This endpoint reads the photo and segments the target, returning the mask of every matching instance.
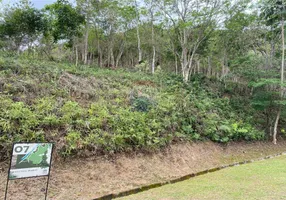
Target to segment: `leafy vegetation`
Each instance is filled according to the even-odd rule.
[[[0,150],[6,159],[9,145],[15,141],[57,141],[58,152],[63,156],[119,152],[123,151],[144,150],[150,151],[167,145],[173,142],[208,139],[220,143],[243,140],[249,141],[267,139],[271,137],[276,145],[278,136],[285,136],[285,88],[284,77],[285,43],[285,3],[280,0],[261,0],[256,5],[251,1],[240,0],[236,1],[215,0],[211,1],[181,0],[146,0],[142,1],[132,0],[117,1],[113,0],[78,0],[73,4],[66,0],[59,0],[39,10],[26,0],[22,0],[16,4],[4,7],[0,11],[0,91],[1,97],[0,130]]]
[[[250,141],[265,139],[265,133],[256,126],[255,118],[251,115],[255,111],[249,104],[245,107],[238,107],[233,103],[237,99],[220,98],[225,92],[224,83],[216,79],[209,79],[201,75],[195,76],[190,84],[185,83],[179,76],[169,75],[161,73],[154,76],[138,72],[130,72],[126,70],[113,70],[96,68],[85,66],[81,69],[77,68],[73,65],[60,63],[33,60],[20,57],[11,57],[6,55],[1,57],[0,76],[1,99],[0,114],[0,141],[1,159],[5,159],[12,143],[19,141],[50,141],[57,142],[57,151],[62,156],[110,153],[138,150],[151,151],[167,145],[173,142],[203,140],[209,139],[216,142],[225,143],[232,141],[246,140]]]

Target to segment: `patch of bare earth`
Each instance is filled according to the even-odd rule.
[[[235,162],[258,158],[277,153],[286,152],[286,140],[276,145],[261,142],[255,143],[234,143],[227,146],[222,146],[211,142],[199,143],[189,143],[173,145],[166,149],[151,155],[142,154],[130,155],[123,154],[111,159],[103,157],[98,157],[65,161],[54,160],[50,178],[49,199],[58,200],[88,200],[108,194],[127,190],[154,183],[166,181],[192,173],[219,166]],[[33,179],[10,181],[9,188],[8,199],[26,200],[35,200],[44,199],[45,178]],[[3,199],[7,173],[8,163],[0,163],[0,199]]]

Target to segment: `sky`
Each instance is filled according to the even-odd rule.
[[[30,0],[35,7],[39,9],[43,8],[45,5],[54,3],[55,2],[57,1],[55,0]],[[4,5],[8,5],[6,4],[10,5],[8,4],[12,5],[16,2],[19,2],[19,0],[2,0]]]
[[[40,9],[44,7],[45,5],[54,3],[55,2],[57,1],[55,0],[31,0],[32,4],[34,4],[35,7]]]

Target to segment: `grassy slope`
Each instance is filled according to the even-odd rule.
[[[83,66],[76,67],[70,64],[39,61],[31,59],[24,59],[2,55],[0,59],[0,133],[0,160],[7,158],[8,152],[12,143],[16,141],[52,141],[57,143],[57,152],[61,155],[66,156],[78,154],[85,155],[92,155],[100,153],[109,153],[138,150],[153,150],[177,141],[210,139],[217,142],[227,142],[231,140],[262,140],[265,134],[254,127],[254,112],[246,98],[241,96],[232,102],[225,98],[221,98],[224,93],[224,86],[220,81],[207,79],[203,77],[198,77],[189,84],[184,84],[179,77],[161,74],[153,76],[144,73],[119,70],[112,70]]]
[[[141,199],[148,200],[169,200],[214,199],[212,200],[247,199],[251,200],[258,199],[262,200],[275,199],[286,199],[286,192],[285,194],[286,186],[285,184],[286,180],[286,171],[285,167],[286,163],[286,156],[270,160],[268,160],[236,167],[225,169],[211,174],[207,174],[202,176],[193,178],[193,179],[176,184],[165,186],[132,196],[120,199],[125,200]]]

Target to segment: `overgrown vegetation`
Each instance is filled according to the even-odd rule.
[[[142,1],[132,0],[78,0],[73,4],[66,0],[59,0],[40,9],[35,8],[29,0],[22,0],[14,5],[7,5],[0,9],[0,79],[1,105],[0,122],[1,140],[0,149],[3,159],[7,157],[8,148],[13,141],[56,141],[59,154],[63,156],[92,154],[139,150],[151,150],[165,146],[173,142],[192,140],[210,140],[222,143],[241,140],[259,140],[272,137],[273,143],[277,144],[277,138],[285,135],[285,85],[284,81],[285,49],[285,15],[286,2],[279,0],[261,0],[257,2],[246,0],[229,1],[225,0],[146,0]]]
[[[1,159],[7,158],[11,143],[19,141],[44,141],[57,142],[57,152],[62,156],[80,155],[107,154],[125,151],[142,150],[151,151],[175,142],[183,141],[210,140],[222,143],[244,140],[252,141],[265,139],[265,132],[258,126],[254,110],[251,106],[246,96],[234,96],[230,98],[222,98],[227,90],[225,83],[215,78],[209,79],[202,75],[194,76],[190,83],[186,83],[177,75],[158,74],[154,76],[138,72],[132,72],[125,70],[110,70],[84,66],[77,68],[73,65],[67,64],[12,57],[4,53],[0,60],[0,133],[0,143]],[[246,105],[236,102],[242,99]]]

